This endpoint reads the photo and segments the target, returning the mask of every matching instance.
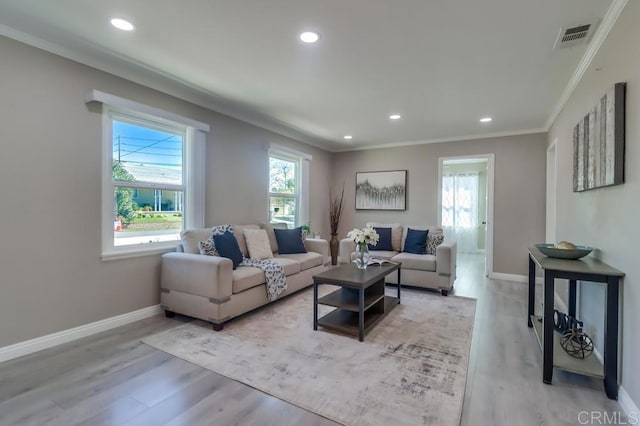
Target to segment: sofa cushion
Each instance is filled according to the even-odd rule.
[[[408,228],[403,249],[403,252],[418,254],[427,254],[426,250],[427,240],[429,230],[419,230]]]
[[[286,276],[294,275],[301,271],[301,263],[296,260],[284,257],[279,257],[271,259],[280,264],[283,268]]]
[[[232,225],[219,225],[211,228],[185,230],[180,233],[183,250],[184,252],[194,254],[202,254],[201,243],[207,240],[210,240],[210,246],[205,247],[209,255],[216,256],[218,255],[212,239],[212,235],[217,234],[221,234],[227,231],[232,231]]]
[[[417,230],[429,231],[429,236],[437,234],[442,234],[443,232],[442,228],[436,226],[414,225],[409,225],[404,227],[401,241],[401,246],[404,250],[404,245],[407,234],[409,228]],[[428,243],[428,238],[427,241]]]
[[[249,253],[246,244],[244,233],[244,229],[260,229],[259,225],[232,225],[232,230],[238,242],[239,247],[244,257],[249,257]]]
[[[427,254],[433,255],[435,256],[436,255],[437,247],[444,242],[444,235],[442,234],[436,234],[432,235],[430,234],[427,240]]]
[[[374,246],[375,245],[368,245],[369,250],[380,250],[391,251],[393,250],[392,243],[391,233],[392,229],[388,228],[374,227],[373,229],[378,233],[379,237],[378,243]]]
[[[369,222],[365,225],[367,226],[383,228],[391,228],[391,237],[392,249],[400,253],[402,244],[403,228],[401,224],[396,223],[392,224],[386,224],[374,222]]]
[[[300,263],[300,270],[303,271],[311,268],[317,266],[323,265],[324,259],[322,255],[318,253],[314,252],[306,252],[308,253],[288,254],[279,254],[275,259],[282,258],[286,258],[294,260]]]
[[[233,233],[228,231],[223,234],[217,235],[213,235],[213,239],[216,248],[220,256],[230,259],[233,263],[233,269],[235,270],[243,260],[243,255],[238,245],[238,241]]]
[[[436,257],[432,255],[424,254],[416,254],[403,252],[396,255],[391,260],[395,262],[402,262],[401,269],[408,269],[426,271],[436,271]]]
[[[278,250],[280,254],[285,254],[306,253],[307,251],[302,240],[302,231],[300,227],[292,229],[274,229],[278,245]]]
[[[209,229],[193,229],[183,230],[180,234],[183,249],[185,253],[195,254],[199,254],[200,250],[199,243],[206,240],[210,238],[213,230]]]
[[[262,270],[256,267],[240,266],[232,272],[232,293],[236,294],[246,290],[266,283],[265,275]]]
[[[278,253],[279,248],[277,242],[274,229],[288,229],[286,223],[269,223],[267,224],[261,224],[260,227],[266,230],[269,240],[272,253]]]
[[[251,259],[267,259],[273,257],[273,253],[270,246],[268,235],[264,229],[245,229],[244,234],[248,252]]]
[[[236,294],[246,290],[266,283],[266,279],[263,271],[259,268],[247,266],[240,266],[232,272],[232,293]],[[280,264],[283,268],[286,276],[294,275],[300,272],[300,263],[299,261],[282,257],[284,258],[273,258],[272,260]]]
[[[208,239],[199,243],[200,254],[202,255],[215,256],[219,256],[219,253],[216,248],[212,237]]]
[[[392,260],[390,259],[399,253],[396,251],[375,250],[370,250],[370,255],[373,257],[388,260]]]

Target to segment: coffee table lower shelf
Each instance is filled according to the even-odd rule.
[[[359,335],[359,316],[358,312],[338,308],[318,319],[318,325],[323,327],[347,334],[357,336]],[[390,312],[394,308],[398,305],[399,301],[398,297],[384,296],[384,309],[382,312],[369,310],[365,311],[364,317],[364,332],[365,334]]]
[[[604,368],[602,362],[593,354],[589,357],[584,359],[576,358],[570,355],[564,351],[561,346],[561,337],[555,330],[553,333],[554,339],[553,350],[553,367],[566,371],[598,378],[604,378]],[[536,315],[531,315],[531,320],[537,341],[542,349],[542,326],[541,317]]]

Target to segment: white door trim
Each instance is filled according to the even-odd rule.
[[[495,154],[490,153],[488,154],[482,154],[458,156],[446,157],[440,157],[438,163],[438,187],[437,208],[438,226],[442,228],[442,187],[443,163],[448,160],[480,159],[487,159],[487,219],[486,254],[485,276],[490,276],[493,272],[493,261],[494,229],[493,223],[494,215],[494,180]]]
[[[549,146],[547,149],[546,158],[546,211],[545,238],[547,243],[556,243],[557,195],[557,137]]]

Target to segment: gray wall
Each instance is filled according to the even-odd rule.
[[[334,154],[334,187],[340,187],[344,182],[346,206],[340,225],[340,237],[344,237],[350,229],[364,225],[367,221],[398,222],[406,225],[437,224],[438,214],[438,161],[440,157],[465,156],[495,153],[494,272],[527,275],[527,247],[534,243],[543,241],[545,229],[545,186],[546,136],[542,134],[527,135],[473,140],[339,153]],[[356,211],[354,202],[355,188],[355,172],[360,171],[400,170],[408,169],[407,211]]]
[[[640,40],[640,2],[630,0],[575,91],[551,128],[548,139],[550,145],[557,140],[557,189],[556,234],[558,240],[566,240],[597,247],[596,256],[626,273],[623,286],[622,307],[622,385],[637,405],[640,401],[640,340],[637,335],[640,328],[640,265],[638,261],[638,244],[640,233],[637,217],[640,210],[640,176],[637,167],[640,161],[640,55],[629,44],[629,40]],[[626,122],[626,163],[625,184],[616,187],[604,188],[578,193],[572,193],[572,135],[573,127],[614,83],[627,81]],[[586,321],[587,332],[593,335],[602,351],[602,325],[604,298],[603,287],[597,284],[585,284],[580,296],[581,302],[579,309],[582,319]]]
[[[313,155],[311,166],[311,221],[321,232],[328,233],[328,185],[325,177],[330,175],[330,154],[122,79],[0,36],[0,193],[1,197],[0,234],[3,243],[0,247],[0,347],[139,309],[159,303],[159,255],[107,262],[101,261],[100,192],[101,115],[85,105],[84,96],[89,89],[97,89],[209,123],[211,127],[206,149],[206,224],[266,222],[268,211],[267,188],[268,164],[266,147],[271,143],[282,144]]]

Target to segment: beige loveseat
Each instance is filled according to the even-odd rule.
[[[452,241],[444,241],[437,247],[436,255],[405,253],[403,250],[408,228],[419,230],[429,230],[430,235],[442,235],[442,229],[435,226],[404,226],[396,224],[367,223],[367,226],[386,228],[391,228],[392,251],[370,250],[371,256],[401,263],[401,284],[413,286],[440,290],[445,297],[453,286],[456,276],[456,243]],[[350,255],[355,249],[355,244],[352,240],[347,238],[340,241],[339,252],[339,263],[347,263],[351,261]],[[397,274],[393,273],[386,277],[386,283],[397,284]]]
[[[211,235],[211,229],[184,230],[181,234],[182,243],[176,248],[176,252],[167,253],[162,256],[161,277],[161,305],[168,317],[178,313],[198,318],[212,323],[214,330],[222,330],[224,322],[268,303],[264,272],[256,267],[240,266],[235,270],[232,269],[232,261],[226,258],[199,254],[199,243],[208,239]],[[309,239],[303,241],[308,253],[288,254],[279,255],[277,242],[272,225],[233,225],[233,231],[243,255],[249,257],[243,229],[257,229],[264,228],[267,232],[274,259],[283,266],[286,276],[287,289],[279,297],[284,297],[312,284],[314,275],[326,270],[329,251],[329,246],[327,240]]]

